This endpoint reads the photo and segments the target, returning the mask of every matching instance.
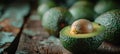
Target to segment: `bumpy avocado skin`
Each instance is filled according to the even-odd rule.
[[[66,29],[66,27],[64,28],[60,31],[60,40],[64,48],[65,48],[74,54],[87,54],[91,52],[95,52],[100,45],[101,45],[104,40],[104,35],[103,37],[102,31],[100,34],[93,37],[85,38],[78,38],[70,37],[68,34],[68,36],[63,34],[63,31],[62,30]],[[66,33],[65,32],[65,34],[66,34]]]
[[[115,9],[117,10],[112,10],[105,13],[101,15],[97,18],[96,17],[95,22],[100,23],[100,24],[105,26],[106,28],[105,33],[104,31],[105,40],[112,43],[116,45],[120,45],[120,9]]]
[[[117,1],[111,0],[100,0],[96,5],[94,9],[96,13],[101,14],[108,11],[113,9],[117,9],[120,8],[119,3],[115,2]]]
[[[64,36],[60,35],[61,42],[66,49],[70,51],[74,54],[81,53],[85,53],[93,52],[101,45],[102,41],[102,39],[97,37],[90,38],[82,39],[77,38],[73,38],[66,36]],[[86,51],[87,51],[88,52],[86,52]]]
[[[75,20],[83,18],[87,19],[91,21],[95,20],[94,19],[95,12],[94,11],[94,7],[93,9],[94,5],[94,4],[88,1],[79,1],[75,3],[69,10],[72,15],[73,15],[74,19],[72,20]]]
[[[58,35],[59,31],[65,26],[70,24],[74,21],[70,19],[74,18],[72,16],[66,8],[59,7],[55,7],[53,8],[52,8],[46,12],[43,16],[42,22],[42,26],[48,31],[50,35]],[[63,23],[63,27],[62,25]]]

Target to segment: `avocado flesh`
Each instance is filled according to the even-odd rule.
[[[64,28],[60,31],[60,40],[63,46],[68,50],[75,54],[80,53],[86,53],[86,51],[89,52],[95,51],[101,44],[103,42],[104,38],[103,33],[102,35],[103,31],[104,33],[105,27],[96,23],[93,23],[94,31],[92,33],[82,34],[71,34],[70,32],[70,28],[71,30],[70,26],[68,26]]]
[[[59,31],[64,27],[65,26],[72,23],[73,21],[70,19],[73,18],[71,14],[70,15],[69,10],[68,12],[66,8],[59,7],[55,7],[53,8],[52,8],[46,12],[43,16],[42,22],[42,26],[48,31],[50,35],[56,35],[54,36],[58,35]],[[64,24],[64,26],[62,27],[61,28],[61,24]]]
[[[95,19],[95,22],[100,23],[100,24],[105,26],[106,28],[105,33],[104,31],[105,40],[108,42],[112,43],[116,45],[120,45],[120,9],[114,9],[116,10],[112,10],[105,13],[101,15]]]

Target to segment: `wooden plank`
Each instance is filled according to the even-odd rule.
[[[28,21],[25,26],[20,40],[16,54],[70,54],[70,52],[69,52],[63,48],[61,44],[60,43],[59,39],[54,37],[49,36],[49,34],[45,31],[41,25],[41,22],[39,17],[37,13],[33,13]]]
[[[29,3],[22,4],[18,3],[12,3],[14,4],[10,4],[9,6],[5,11],[5,13],[1,16],[0,21],[0,37],[2,37],[0,40],[0,44],[1,42],[0,47],[0,54],[2,52],[11,45],[11,44],[16,37],[18,33],[19,33],[24,21],[24,17],[29,13],[30,8]]]

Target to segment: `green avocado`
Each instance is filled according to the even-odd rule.
[[[95,20],[94,19],[94,17],[95,13],[93,8],[94,6],[94,4],[88,1],[79,1],[75,3],[69,10],[72,15],[73,15],[74,19],[72,20],[75,20],[83,18],[87,19],[91,21]]]
[[[79,0],[65,0],[66,7],[68,7],[68,8],[72,6],[74,3],[78,1]]]
[[[52,8],[46,12],[43,16],[42,22],[42,26],[48,31],[50,35],[54,35],[58,36],[59,31],[65,26],[70,24],[74,21],[72,19],[73,17],[72,16],[66,8],[59,7],[55,7],[53,8]]]
[[[38,0],[38,4],[41,5],[39,4],[50,2],[54,2],[54,0]]]
[[[101,14],[110,10],[120,8],[119,3],[115,2],[117,1],[111,0],[101,0],[95,5],[94,9],[96,13]]]
[[[104,33],[105,27],[97,23],[91,23],[93,24],[93,28],[94,28],[93,32],[85,34],[71,34],[70,32],[71,26],[68,26],[64,28],[60,31],[60,40],[62,44],[64,47],[65,48],[74,54],[78,54],[82,53],[83,54],[95,51],[101,44],[103,42],[104,38],[103,33],[102,35],[103,31]]]
[[[50,1],[52,2],[46,2],[39,5],[37,10],[39,15],[40,15],[40,20],[42,18],[43,14],[51,8],[57,6],[54,2]]]
[[[106,28],[105,33],[104,31],[105,40],[116,45],[120,44],[120,9],[114,9],[116,10],[112,10],[105,13],[101,15],[95,19],[95,22],[100,23],[100,24],[105,26]]]

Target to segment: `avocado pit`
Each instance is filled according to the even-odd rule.
[[[92,22],[88,21],[90,20],[82,19],[78,19],[80,20],[77,20],[74,22],[73,23],[71,26],[71,28],[70,33],[73,34],[84,34],[93,32],[93,27]]]

